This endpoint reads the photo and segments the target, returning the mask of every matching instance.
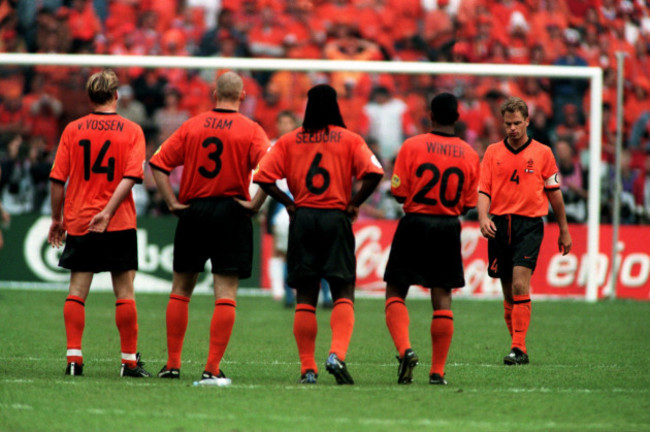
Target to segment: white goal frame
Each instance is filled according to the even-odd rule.
[[[586,79],[590,82],[589,135],[589,147],[590,151],[589,172],[587,261],[589,269],[585,297],[587,301],[595,302],[598,298],[598,285],[596,268],[599,249],[601,140],[603,73],[601,68],[591,67],[454,63],[410,62],[384,61],[345,61],[205,57],[81,55],[71,54],[24,54],[0,53],[0,68],[4,65],[21,65],[25,66],[42,65],[98,67],[129,67],[207,69],[264,70],[317,71],[327,72],[352,71],[376,73],[423,74],[436,74],[486,76],[563,78]]]

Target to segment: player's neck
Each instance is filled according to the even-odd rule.
[[[117,105],[117,101],[113,101],[105,104],[99,105],[94,105],[93,110],[94,113],[116,113]]]
[[[529,138],[525,133],[521,138],[517,140],[513,140],[509,138],[507,140],[509,145],[515,150],[521,147],[528,142]]]
[[[219,110],[239,111],[240,103],[239,101],[234,102],[228,101],[220,101],[216,104],[215,108]]]
[[[432,130],[433,133],[439,133],[449,135],[455,135],[454,125],[434,125],[433,129]]]

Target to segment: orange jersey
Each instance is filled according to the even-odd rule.
[[[505,140],[489,145],[486,150],[481,166],[479,192],[491,197],[490,214],[497,215],[513,214],[528,217],[540,217],[548,214],[548,199],[544,190],[559,189],[560,185],[557,179],[557,169],[555,159],[549,147],[529,138],[528,142],[515,151]]]
[[[268,153],[262,160],[254,176],[254,181],[258,183],[272,183],[286,177],[288,186],[297,207],[306,207],[345,210],[350,201],[353,177],[360,179],[369,174],[384,174],[381,165],[360,135],[337,126],[329,126],[329,133],[320,131],[310,135],[299,128],[281,137],[271,148]]]
[[[213,109],[188,120],[161,145],[149,162],[151,166],[168,174],[177,166],[184,166],[180,184],[179,201],[185,203],[194,198],[219,197],[238,197],[250,200],[249,188],[252,171],[267,151],[269,142],[264,130],[256,123],[236,111]]]
[[[415,136],[406,140],[400,149],[396,160],[391,181],[391,191],[394,196],[405,198],[403,210],[407,213],[416,213],[459,216],[465,208],[476,207],[478,198],[479,157],[476,151],[459,137],[434,132]]]
[[[143,166],[145,159],[145,141],[143,132],[139,125],[116,114],[93,113],[71,122],[62,134],[49,179],[63,184],[68,183],[64,203],[64,217],[63,226],[70,235],[84,235],[93,217],[105,207],[122,179],[129,178],[140,184],[143,180]],[[121,202],[108,226],[106,231],[118,231],[136,228],[136,212],[133,198],[131,194]]]

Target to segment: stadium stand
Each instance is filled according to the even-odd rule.
[[[650,153],[650,3],[644,0],[269,0],[44,0],[31,2],[12,0],[0,4],[0,52],[129,54],[148,55],[346,59],[439,62],[467,62],[598,66],[604,69],[603,178],[609,178],[615,145],[616,93],[615,51],[625,51],[625,81],[624,144],[629,155],[629,184],[645,185]],[[408,108],[408,125],[401,131],[406,137],[429,129],[425,102],[440,91],[451,91],[460,98],[462,115],[458,132],[479,151],[502,135],[495,110],[506,95],[522,96],[531,104],[531,135],[553,147],[558,140],[572,145],[575,165],[585,174],[588,94],[585,81],[509,77],[489,79],[457,76],[405,76],[348,72],[332,73],[262,72],[244,75],[248,97],[241,112],[263,124],[273,138],[275,113],[287,109],[302,115],[307,88],[326,81],[337,89],[348,127],[371,139],[372,121],[364,107],[372,106],[379,88]],[[1,66],[0,71],[0,153],[2,202],[27,203],[7,208],[17,213],[43,210],[43,176],[32,174],[33,168],[49,164],[62,126],[86,111],[83,84],[92,70],[72,67],[33,67]],[[166,127],[211,106],[211,90],[216,72],[173,69],[147,70],[135,67],[118,71],[126,97],[145,108],[142,122],[150,148],[156,148],[167,135]],[[630,217],[623,218],[626,223],[647,223],[650,218],[650,194],[638,188],[629,192]],[[611,221],[610,190],[603,190],[603,222]],[[155,213],[160,210],[153,204],[142,208]],[[12,150],[19,136],[19,151]]]

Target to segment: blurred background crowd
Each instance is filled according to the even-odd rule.
[[[600,67],[604,70],[602,166],[602,215],[603,222],[610,222],[616,131],[616,51],[625,53],[622,172],[623,176],[622,223],[650,223],[650,0],[121,0],[0,0],[0,52],[240,57],[559,65]],[[520,96],[529,103],[531,121],[529,135],[553,148],[559,165],[570,221],[585,222],[588,183],[589,95],[587,80],[506,77],[484,78],[456,75],[401,75],[342,72],[337,73],[274,71],[253,72],[237,71],[243,75],[247,97],[241,112],[261,123],[271,140],[300,123],[309,87],[326,82],[337,88],[342,113],[348,128],[363,135],[387,168],[386,180],[364,208],[362,218],[397,218],[400,210],[389,196],[391,164],[404,138],[429,130],[428,102],[437,92],[450,91],[461,99],[461,118],[456,131],[482,154],[488,144],[503,139],[499,107],[506,96]],[[9,213],[49,212],[48,174],[60,134],[66,123],[89,112],[84,86],[91,68],[0,65],[0,190],[2,203]],[[140,124],[145,131],[149,156],[186,119],[213,106],[211,96],[216,75],[222,71],[173,68],[149,69],[134,67],[117,69],[121,82],[118,113]],[[144,184],[135,191],[139,214],[161,214],[166,212],[149,174]]]

